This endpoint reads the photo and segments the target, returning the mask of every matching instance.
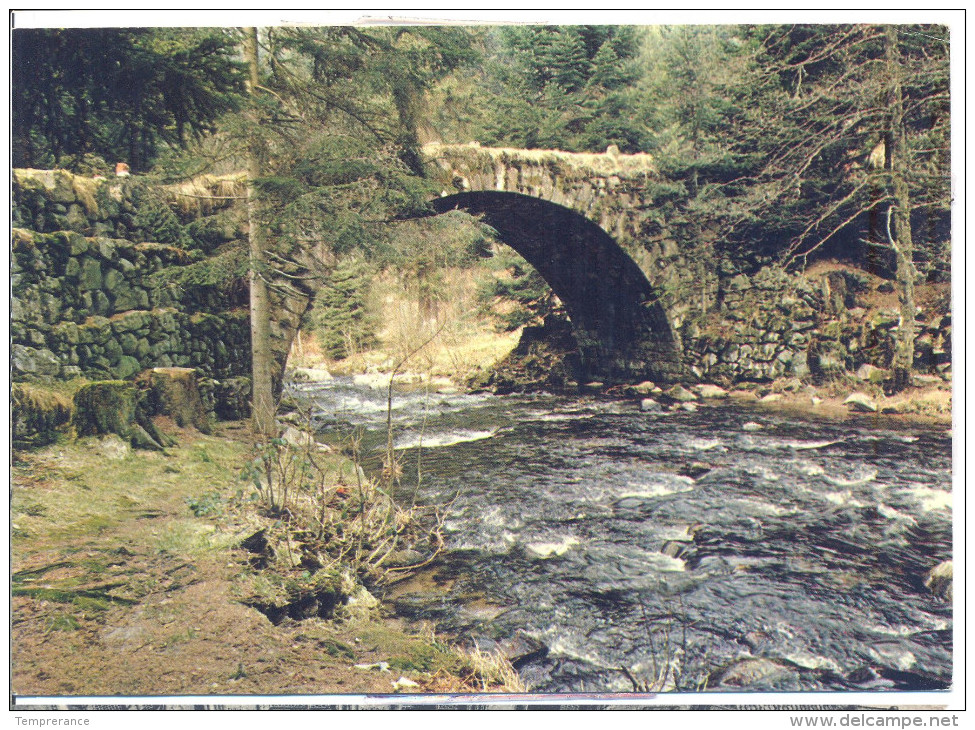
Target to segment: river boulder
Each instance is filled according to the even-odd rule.
[[[728,398],[729,394],[728,391],[716,385],[710,384],[701,384],[694,387],[699,397],[706,399]]]
[[[843,403],[848,406],[851,410],[859,412],[878,412],[878,406],[876,401],[866,394],[859,392],[853,392],[845,399]]]
[[[682,386],[677,384],[664,392],[664,395],[673,400],[681,403],[694,401],[698,399],[696,395]]]
[[[794,669],[776,661],[760,657],[749,657],[737,661],[721,669],[713,679],[718,686],[733,687],[751,687],[757,685],[766,686],[795,678],[796,674]]]
[[[640,407],[641,411],[651,413],[660,413],[663,409],[660,403],[651,398],[645,398],[641,400]]]
[[[924,585],[930,590],[932,594],[949,602],[953,600],[953,561],[947,560],[932,568],[927,574],[925,578]]]

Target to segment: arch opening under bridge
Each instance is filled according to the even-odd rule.
[[[535,267],[562,302],[572,324],[586,378],[616,381],[642,378],[665,382],[679,379],[681,372],[679,348],[666,313],[653,287],[641,269],[625,250],[601,227],[576,211],[544,199],[520,193],[492,190],[478,190],[443,196],[430,203],[437,214],[457,209],[479,217],[498,232],[500,238]]]

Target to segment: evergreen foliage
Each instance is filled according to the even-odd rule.
[[[373,271],[360,259],[351,257],[341,260],[319,292],[311,314],[313,328],[324,353],[330,358],[343,358],[360,352],[376,343],[376,323],[368,308],[367,297]]]
[[[629,26],[530,26],[497,29],[488,40],[490,48],[484,81],[491,104],[482,117],[477,135],[484,144],[529,148],[550,148],[571,151],[602,151],[614,143],[624,152],[635,152],[644,148],[647,129],[635,106],[636,99],[629,86],[637,77],[636,61],[639,49],[639,30]]]
[[[12,38],[12,123],[14,164],[41,167],[70,163],[77,170],[105,172],[109,161],[124,158],[137,170],[160,158],[233,172],[254,161],[255,225],[263,231],[266,260],[253,268],[280,293],[312,297],[322,276],[341,275],[333,287],[353,285],[347,258],[397,268],[416,284],[421,300],[435,304],[443,289],[438,273],[448,266],[466,266],[493,250],[493,238],[475,225],[451,234],[455,219],[405,225],[437,190],[423,176],[419,144],[440,135],[456,142],[478,141],[487,145],[599,152],[614,144],[623,152],[650,152],[659,171],[650,218],[680,243],[704,278],[725,278],[765,266],[802,267],[819,255],[846,259],[907,285],[910,271],[896,251],[907,241],[918,279],[946,280],[950,264],[949,29],[938,26],[793,25],[789,26],[530,26],[479,28],[414,26],[360,27],[283,27],[260,30],[259,63],[247,104],[240,104],[244,83],[236,30],[138,29],[14,30]],[[194,222],[184,226],[163,203],[148,201],[135,221],[149,239],[213,252],[229,238],[218,224]],[[501,257],[494,263],[510,271],[488,291],[526,307],[507,324],[516,327],[554,306],[536,272]],[[239,266],[239,254],[232,265],[203,266],[194,274],[208,280]],[[173,149],[194,141],[195,156],[177,159]]]
[[[20,167],[50,167],[78,163],[85,154],[99,155],[109,160],[126,160],[134,170],[146,170],[163,145],[179,146],[214,129],[219,117],[236,106],[244,83],[235,54],[235,37],[220,29],[102,29],[14,29],[11,34],[12,128],[13,163]]]
[[[561,305],[548,285],[535,268],[509,248],[505,247],[489,263],[495,274],[480,291],[480,297],[485,306],[491,306],[496,298],[514,304],[514,307],[499,307],[497,317],[499,327],[503,331],[512,331],[526,325],[539,324],[549,315],[561,311]]]
[[[167,204],[144,193],[138,197],[136,214],[133,219],[134,226],[141,230],[143,238],[147,241],[170,244],[181,247],[186,247],[191,243],[191,239],[176,215]]]

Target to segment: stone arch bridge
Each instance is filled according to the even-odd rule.
[[[654,218],[654,194],[660,195],[660,179],[648,154],[623,155],[613,148],[602,154],[482,147],[478,144],[456,145],[429,144],[422,147],[430,178],[441,186],[441,194],[430,203],[435,215],[457,209],[476,215],[497,231],[500,237],[537,269],[567,309],[587,379],[620,382],[648,379],[663,383],[679,380],[684,374],[678,329],[689,304],[683,292],[689,279],[688,261]],[[301,298],[278,297],[273,301],[272,348],[282,374],[293,337],[314,293],[309,292]]]
[[[442,196],[431,204],[437,213],[459,208],[479,217],[540,272],[567,309],[588,377],[612,380],[647,378],[660,381],[676,381],[682,373],[680,341],[676,331],[685,304],[675,295],[684,270],[676,243],[660,233],[653,219],[655,193],[659,194],[660,180],[649,154],[622,155],[613,146],[605,154],[582,154],[557,151],[487,148],[476,144],[458,145],[427,144],[423,149],[433,178],[442,183]]]

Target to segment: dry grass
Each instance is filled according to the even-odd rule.
[[[507,163],[525,162],[537,165],[553,163],[565,169],[570,169],[582,173],[593,173],[601,175],[613,175],[628,176],[656,172],[652,155],[646,154],[573,153],[557,150],[502,148],[482,147],[475,143],[463,145],[448,145],[437,143],[431,143],[423,146],[423,151],[429,158],[448,160],[452,159],[467,160],[479,157],[485,157],[493,162],[500,161]]]
[[[477,372],[488,369],[511,351],[517,344],[520,332],[496,333],[487,314],[481,313],[477,295],[477,274],[469,270],[449,270],[445,275],[451,278],[449,299],[437,301],[433,307],[424,308],[418,296],[400,280],[390,275],[383,276],[373,288],[374,296],[370,304],[382,326],[378,334],[379,344],[374,349],[334,362],[327,362],[328,369],[337,374],[394,371],[416,374],[422,378],[448,378],[458,383],[464,383]],[[307,353],[313,353],[316,348],[311,342],[313,338],[305,334],[301,345]],[[306,353],[304,361],[312,365]]]
[[[246,173],[241,172],[224,175],[201,175],[182,183],[161,187],[163,195],[185,215],[207,215],[231,205],[236,201],[246,199],[247,191]]]
[[[468,651],[458,649],[466,666],[470,666],[471,672],[469,683],[479,682],[480,686],[475,688],[479,691],[488,692],[523,693],[529,691],[506,655],[498,650],[488,653],[475,646],[474,650]]]
[[[82,204],[89,216],[97,215],[99,209],[95,195],[101,181],[86,177],[75,175],[72,178],[72,187],[77,198]]]

